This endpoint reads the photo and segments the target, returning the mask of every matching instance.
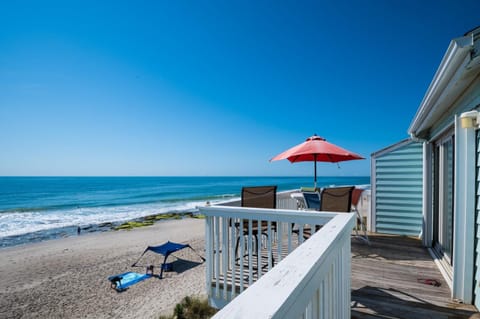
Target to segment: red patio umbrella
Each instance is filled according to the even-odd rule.
[[[287,150],[271,159],[270,161],[274,161],[278,160],[287,159],[292,163],[308,161],[314,161],[314,182],[315,188],[317,181],[317,161],[324,162],[330,162],[334,163],[344,161],[360,159],[365,159],[359,155],[344,149],[328,142],[323,138],[316,135],[316,134],[306,139],[306,141]]]

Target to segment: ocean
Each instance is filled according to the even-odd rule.
[[[75,235],[80,226],[82,233],[110,230],[112,225],[150,215],[174,212],[195,212],[197,206],[203,205],[208,201],[212,203],[238,198],[242,186],[277,185],[279,191],[291,190],[313,185],[313,177],[0,177],[0,248]],[[370,185],[370,177],[365,177],[318,177],[317,186],[350,185]]]

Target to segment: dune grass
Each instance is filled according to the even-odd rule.
[[[145,216],[140,220],[128,221],[116,226],[111,227],[115,230],[130,230],[134,228],[149,226],[153,225],[157,221],[173,219],[181,219],[185,217],[202,218],[201,216],[197,217],[191,213],[185,213],[168,213],[160,214]]]
[[[114,227],[114,230],[129,230],[135,228],[154,225],[153,224],[155,223],[152,221],[130,221],[126,222],[121,224],[121,225]]]
[[[160,316],[159,319],[208,319],[212,317],[218,310],[209,305],[207,299],[201,299],[196,297],[192,297],[186,296],[180,303],[175,306],[174,313],[170,316]]]

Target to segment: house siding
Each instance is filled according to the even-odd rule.
[[[374,171],[372,175],[374,178],[374,202],[375,226],[376,232],[403,235],[408,235],[419,236],[422,231],[423,217],[422,213],[423,177],[423,147],[422,143],[410,141],[409,143],[403,143],[397,148],[393,147],[380,155],[371,155],[374,162]]]
[[[480,243],[479,245],[480,239],[480,131],[477,131],[477,152],[476,161],[477,165],[476,170],[476,218],[475,255],[474,284],[474,305],[480,310],[480,289],[479,285],[480,281]]]

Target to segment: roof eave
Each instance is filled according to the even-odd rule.
[[[432,124],[430,119],[435,110],[441,105],[439,97],[440,97],[444,89],[447,87],[457,71],[465,61],[473,47],[473,33],[466,36],[457,38],[452,40],[423,99],[416,113],[408,130],[408,132],[412,138],[422,138],[421,133],[429,128]]]
[[[399,148],[409,144],[415,142],[413,139],[409,138],[408,138],[388,146],[382,149],[375,152],[371,153],[371,158],[375,158],[399,149]]]

